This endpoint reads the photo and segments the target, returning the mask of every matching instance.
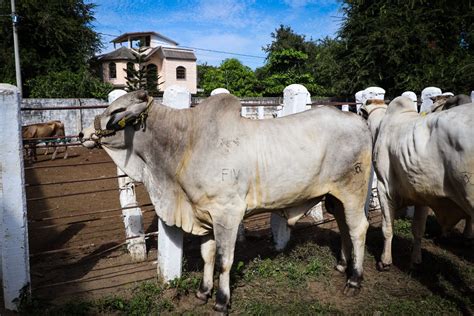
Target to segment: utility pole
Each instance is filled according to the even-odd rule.
[[[11,7],[12,13],[11,17],[12,17],[13,30],[14,50],[15,60],[16,80],[16,84],[20,94],[20,97],[22,94],[22,82],[21,75],[20,62],[19,45],[17,27],[18,21],[18,17],[16,13],[15,0],[11,0]]]

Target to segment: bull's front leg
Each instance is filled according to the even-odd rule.
[[[429,213],[430,208],[426,206],[415,206],[415,210],[413,219],[412,224],[412,233],[414,238],[413,242],[413,246],[410,265],[413,268],[416,264],[420,264],[422,262],[421,247],[421,241],[425,231],[427,217]]]
[[[204,263],[204,269],[203,278],[199,289],[197,293],[196,292],[196,297],[203,301],[206,304],[208,299],[212,295],[213,281],[214,267],[215,263],[216,247],[216,243],[212,234],[201,237],[201,253]]]
[[[217,251],[217,264],[220,269],[219,280],[219,284],[216,296],[216,302],[214,309],[219,312],[227,313],[230,302],[230,273],[234,258],[234,252],[238,231],[239,224],[243,217],[226,215],[218,219],[214,219],[213,225]]]
[[[377,269],[380,271],[388,271],[392,262],[392,253],[391,249],[393,236],[393,224],[395,207],[388,197],[388,193],[383,184],[379,181],[378,183],[379,199],[382,212],[382,230],[384,238],[384,244],[383,251],[381,257],[381,261],[377,263]]]

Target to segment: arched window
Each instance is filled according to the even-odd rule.
[[[110,62],[108,66],[109,68],[109,78],[111,79],[115,79],[117,77],[116,70],[116,64],[114,62]]]
[[[127,62],[127,67],[126,69],[127,73],[127,77],[133,77],[133,71],[135,67],[134,68],[134,63],[132,62]]]
[[[176,69],[176,79],[186,79],[186,68],[182,66],[178,66]]]
[[[147,88],[149,92],[153,92],[158,89],[158,78],[159,80],[158,73],[158,69],[156,65],[154,64],[148,64],[146,68],[146,76]]]

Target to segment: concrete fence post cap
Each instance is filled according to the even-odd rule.
[[[363,102],[364,90],[361,90],[355,93],[355,102],[357,103],[361,103]]]
[[[121,96],[126,94],[128,93],[124,90],[120,89],[116,89],[112,91],[108,94],[108,101],[109,105],[111,103]]]
[[[285,87],[284,92],[301,93],[309,93],[306,87],[300,84],[292,84]]]
[[[442,93],[442,96],[454,96],[454,93],[450,92],[446,92]]]
[[[225,93],[223,94],[230,94],[229,90],[228,90],[224,88],[217,88],[213,90],[212,90],[210,95],[212,96],[214,95],[221,94]]]
[[[385,91],[383,88],[379,87],[369,87],[365,89],[363,95],[364,95],[363,99],[364,101],[377,99],[378,100],[384,100],[385,92]]]
[[[411,101],[416,102],[417,100],[417,96],[415,92],[411,91],[406,91],[402,93],[401,96],[404,96],[410,99]]]
[[[434,97],[438,96],[442,94],[442,90],[440,88],[436,87],[427,87],[421,91],[421,97],[422,101],[424,101],[433,97]]]
[[[284,97],[285,96],[290,96],[300,94],[305,94],[306,96],[306,104],[310,104],[311,102],[311,96],[306,87],[300,84],[292,84],[288,86],[283,90]]]

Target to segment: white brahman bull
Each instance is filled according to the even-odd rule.
[[[94,125],[84,130],[81,136],[84,146],[91,148],[100,144],[119,167],[133,179],[144,183],[159,217],[169,225],[175,225],[192,234],[203,236],[201,250],[205,264],[203,280],[196,296],[205,301],[211,296],[213,285],[214,263],[218,263],[220,275],[215,310],[226,312],[230,301],[229,274],[234,258],[234,250],[239,224],[243,218],[260,212],[271,211],[280,212],[292,226],[310,208],[300,208],[303,203],[314,205],[326,195],[327,207],[334,215],[341,231],[342,251],[342,266],[353,255],[353,270],[344,290],[347,294],[358,293],[362,279],[365,238],[368,222],[364,213],[364,205],[367,194],[372,150],[370,135],[366,122],[356,115],[339,111],[331,107],[321,107],[298,114],[272,120],[250,120],[240,116],[241,105],[238,99],[228,94],[219,94],[208,98],[195,108],[178,110],[157,104],[142,91],[126,94],[115,101],[100,115],[95,118]]]
[[[378,268],[387,269],[392,262],[391,245],[393,234],[392,230],[394,213],[397,209],[410,205],[416,205],[412,228],[414,243],[411,261],[413,265],[421,262],[421,239],[424,233],[426,219],[429,210],[428,206],[432,208],[445,233],[461,219],[474,214],[474,128],[474,107],[470,104],[461,105],[447,111],[421,116],[413,109],[412,101],[405,97],[397,97],[387,106],[382,102],[375,102],[362,107],[362,111],[368,116],[369,125],[375,139],[374,150],[374,164],[378,179],[379,196],[383,214],[383,223],[382,228],[385,240],[383,253]]]

